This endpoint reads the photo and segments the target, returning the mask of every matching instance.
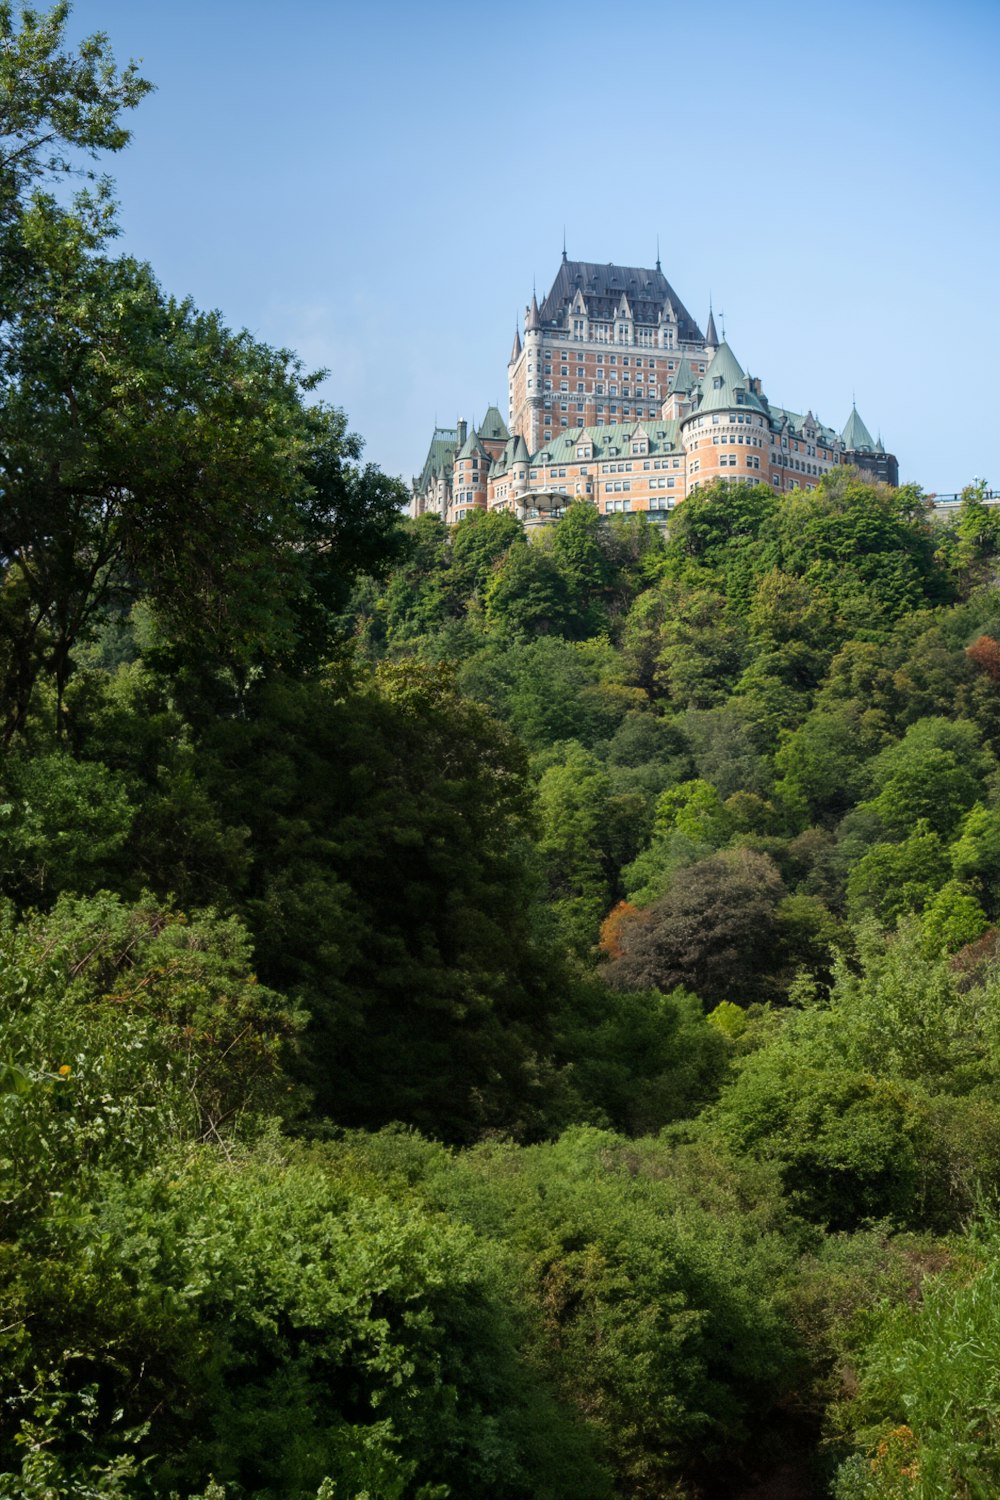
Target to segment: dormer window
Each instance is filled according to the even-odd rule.
[[[713,378],[713,389],[720,390],[724,383],[722,376],[717,376]]]

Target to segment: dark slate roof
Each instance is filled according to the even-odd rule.
[[[585,298],[590,317],[609,320],[615,315],[623,293],[627,296],[633,317],[638,323],[655,324],[668,299],[672,304],[678,321],[678,336],[681,340],[700,343],[705,342],[700,330],[660,270],[597,264],[566,260],[561,266],[539,313],[542,324],[562,323],[564,313],[579,288]]]
[[[706,347],[718,348],[719,342],[714,317],[714,313],[710,306],[710,313],[706,333]]]

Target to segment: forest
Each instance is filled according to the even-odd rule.
[[[99,162],[128,142],[125,120],[150,87],[101,34],[70,48],[65,4],[41,14],[0,4],[0,1487],[4,1500],[959,1500],[1000,1493],[1000,516],[974,484],[945,523],[916,486],[881,488],[849,468],[806,492],[720,483],[684,501],[664,533],[640,515],[604,519],[582,502],[536,539],[507,514],[475,513],[449,532],[433,515],[405,522],[401,485],[378,471],[303,363],[163,290],[150,266],[116,252],[117,205]]]

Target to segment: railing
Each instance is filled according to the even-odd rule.
[[[962,493],[937,494],[928,495],[926,499],[936,509],[950,509],[957,508],[962,502]],[[985,491],[978,497],[985,505],[1000,505],[1000,490],[990,490]]]

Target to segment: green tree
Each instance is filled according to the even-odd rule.
[[[872,912],[889,925],[906,912],[919,911],[940,889],[949,877],[947,856],[940,837],[925,820],[918,820],[907,838],[898,844],[876,843],[855,863],[847,878],[848,905],[853,916],[861,917]]]
[[[66,28],[71,6],[63,0],[44,13],[24,7],[16,20],[12,4],[0,6],[0,92],[5,100],[0,125],[0,211],[4,225],[9,225],[30,192],[43,184],[83,173],[79,159],[96,159],[99,152],[120,150],[127,145],[131,134],[121,121],[124,112],[135,107],[152,88],[133,62],[118,71],[105,33],[96,33],[81,42],[76,53],[66,50]],[[15,268],[6,266],[8,277]]]
[[[523,528],[512,513],[474,509],[453,528],[451,535],[448,585],[462,602],[482,597],[493,571],[512,547],[525,545]]]
[[[719,848],[728,842],[734,831],[734,824],[715,787],[705,780],[695,778],[665,790],[657,801],[654,820],[654,831],[661,836],[676,831],[691,839]]]
[[[514,637],[553,634],[572,634],[574,607],[566,580],[555,559],[541,546],[528,545],[513,548],[492,575],[485,593],[485,613],[488,624],[494,630]]]
[[[856,800],[863,788],[862,771],[865,755],[856,714],[850,711],[815,710],[800,725],[785,736],[774,755],[774,767],[780,778],[775,785],[775,796],[798,823],[837,822]]]
[[[537,893],[529,857],[532,811],[524,751],[483,706],[459,695],[447,670],[397,663],[344,692],[344,684],[265,679],[251,696],[245,719],[222,721],[205,738],[207,786],[226,823],[246,825],[253,861],[238,905],[257,941],[261,976],[278,989],[302,996],[312,1018],[303,1045],[302,1069],[321,1113],[342,1123],[375,1126],[400,1119],[453,1139],[469,1138],[483,1128],[536,1129],[546,1107],[545,1062],[560,991],[559,955],[544,952],[534,933]]]
[[[925,718],[910,726],[901,742],[882,751],[870,768],[876,794],[869,804],[879,816],[887,832],[903,838],[919,820],[924,820],[944,838],[953,833],[965,814],[983,795],[985,778],[996,764],[993,755],[983,750],[978,728],[967,721],[951,721],[941,718]]]
[[[600,923],[610,903],[611,889],[605,849],[610,801],[610,779],[597,758],[576,741],[564,745],[559,761],[545,769],[538,788],[541,834],[538,850],[548,889],[548,897],[563,932],[576,951],[584,953],[596,942]]]
[[[579,502],[571,505],[553,529],[549,543],[552,557],[565,581],[575,619],[573,632],[583,639],[607,629],[608,619],[607,605],[613,579],[613,571],[609,553],[601,538],[602,517],[590,502]]]
[[[923,910],[922,923],[925,940],[929,953],[953,953],[982,935],[989,926],[989,920],[975,895],[957,880],[947,881]]]
[[[775,988],[770,976],[777,954],[776,909],[786,893],[777,870],[770,858],[747,849],[735,849],[693,863],[639,919],[621,930],[622,957],[609,964],[605,970],[609,983],[618,988],[656,988],[670,990],[682,986],[694,991],[709,1007],[725,999],[748,1002]]]
[[[949,851],[953,873],[957,880],[966,884],[975,884],[991,916],[997,916],[998,886],[1000,882],[1000,813],[978,803],[968,811],[959,828],[958,834]]]

